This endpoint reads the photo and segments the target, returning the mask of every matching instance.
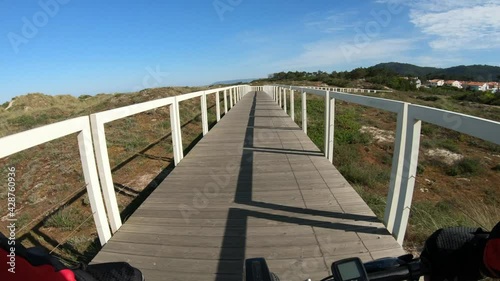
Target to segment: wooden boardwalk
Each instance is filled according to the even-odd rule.
[[[303,132],[266,93],[260,92],[246,95],[195,147],[137,210],[96,256],[93,262],[126,261],[142,270],[147,280],[243,280],[244,258],[265,257],[271,268],[283,280],[319,280],[328,275],[331,262],[341,258],[357,256],[367,261],[375,258],[398,255],[405,253],[360,197]]]

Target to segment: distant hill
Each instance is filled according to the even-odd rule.
[[[257,80],[260,78],[251,78],[249,79],[238,79],[234,80],[220,81],[212,83],[212,85],[226,85],[242,83],[247,83],[251,82],[255,80]]]
[[[464,65],[447,68],[424,67],[403,63],[389,62],[391,63],[383,63],[373,66],[373,68],[377,68],[390,70],[404,76],[415,76],[425,79],[463,80],[468,81],[498,81],[500,78],[500,67],[487,65],[474,65],[466,66]]]

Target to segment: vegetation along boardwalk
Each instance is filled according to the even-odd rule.
[[[195,147],[137,210],[96,256],[93,262],[127,261],[142,270],[147,280],[243,280],[244,260],[251,257],[265,257],[273,271],[283,280],[320,279],[327,276],[332,261],[346,257],[357,256],[365,260],[405,253],[349,184],[306,135],[265,92],[251,93],[246,95]]]

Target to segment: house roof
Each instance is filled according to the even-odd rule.
[[[483,86],[488,83],[482,82],[466,82],[466,85],[471,86]]]

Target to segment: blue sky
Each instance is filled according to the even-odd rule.
[[[500,66],[500,4],[498,0],[317,0],[304,1],[292,0],[261,1],[257,0],[209,0],[177,1],[143,0],[139,1],[49,0],[34,1],[0,0],[0,103],[9,100],[15,96],[31,92],[77,95],[116,92],[129,92],[149,87],[183,85],[204,85],[217,81],[244,78],[264,77],[273,72],[293,70],[317,71],[337,71],[369,66],[382,62],[396,61],[428,66],[444,67],[465,64],[487,64]]]

